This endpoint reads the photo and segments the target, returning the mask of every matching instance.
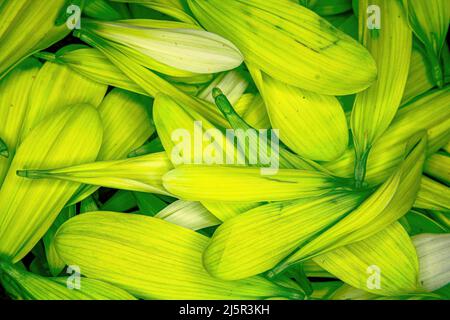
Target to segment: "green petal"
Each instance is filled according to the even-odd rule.
[[[315,238],[302,247],[277,267],[277,272],[296,262],[304,260],[354,242],[363,240],[373,235],[382,230],[400,218],[410,210],[415,200],[419,189],[426,148],[426,139],[423,135],[411,138],[404,153],[406,156],[401,164],[392,176],[355,210],[343,218],[337,223]]]
[[[149,96],[156,97],[159,93],[171,96],[173,98],[178,100],[186,106],[200,113],[210,120],[219,125],[226,126],[226,122],[218,110],[212,105],[198,98],[189,95],[180,90],[175,86],[150,70],[136,62],[104,40],[92,34],[80,33],[78,36],[83,40],[99,50],[128,77],[141,87]]]
[[[412,136],[423,130],[427,132],[428,143],[427,146],[427,154],[431,155],[447,144],[450,138],[450,108],[448,108],[450,96],[450,86],[439,90],[434,90],[424,95],[401,108],[389,129],[386,132],[373,147],[367,162],[366,173],[366,182],[371,185],[376,185],[385,181],[402,161],[404,153],[404,143]],[[340,159],[324,164],[327,169],[340,176],[345,177],[353,177],[355,153],[354,149],[349,149]]]
[[[15,153],[23,121],[26,115],[29,101],[29,93],[41,65],[36,59],[28,58],[21,63],[11,72],[4,78],[0,82],[0,114],[3,124],[0,128],[0,136],[4,141],[9,155],[8,159],[0,156],[0,184],[2,183]],[[14,105],[14,109],[9,107]]]
[[[84,8],[83,13],[89,17],[101,20],[117,20],[129,18],[129,14],[128,10],[124,4],[113,4],[105,0],[91,0],[86,3]]]
[[[98,108],[103,123],[104,131],[102,147],[96,160],[110,160],[123,159],[133,150],[144,143],[155,131],[155,129],[151,122],[150,109],[152,101],[147,97],[115,88],[105,98]],[[94,192],[98,188],[90,186],[82,186],[77,192],[70,201],[70,205],[76,203]]]
[[[212,92],[214,88],[220,88],[228,98],[232,104],[236,103],[241,97],[249,86],[248,76],[247,78],[241,71],[233,70],[228,72],[223,73],[218,76],[205,88],[199,93],[198,97],[203,99],[211,103],[214,103],[214,100]]]
[[[162,185],[162,176],[173,168],[165,153],[156,153],[148,155],[121,160],[100,161],[56,169],[38,170],[21,170],[17,173],[23,177],[35,179],[54,179],[106,187],[117,189],[170,195]]]
[[[118,190],[115,194],[108,199],[100,208],[103,211],[110,211],[123,212],[131,210],[137,206],[137,202],[135,197],[131,191]]]
[[[447,186],[425,176],[423,176],[421,182],[420,189],[413,207],[418,208],[432,210],[441,210],[450,211],[450,188]]]
[[[267,113],[265,104],[260,94],[255,94],[247,93],[242,95],[240,99],[233,105],[236,111],[242,118],[246,122],[252,127],[256,129],[271,129],[271,124]]]
[[[312,6],[310,6],[311,9],[318,14],[322,16],[336,15],[339,14],[349,11],[352,9],[352,1],[350,0],[316,0]]]
[[[260,168],[232,166],[217,166],[185,165],[168,172],[163,176],[163,185],[167,190],[181,199],[197,201],[218,201],[243,202],[276,201],[291,200],[325,194],[333,190],[339,189],[337,182],[330,176],[314,171],[287,169],[279,169],[277,174],[272,176],[261,175]]]
[[[252,299],[282,296],[287,297],[301,297],[294,290],[278,286],[261,277],[254,277],[239,281],[222,281],[211,277],[203,267],[201,255],[208,242],[207,238],[195,232],[159,219],[140,215],[131,215],[109,212],[98,212],[80,215],[68,221],[59,230],[55,240],[58,253],[67,264],[79,266],[82,274],[88,277],[106,281],[123,289],[140,298],[157,299]]]
[[[66,66],[51,62],[46,62],[40,70],[37,75],[30,92],[28,108],[24,119],[20,136],[20,141],[22,141],[34,126],[47,116],[62,109],[67,106],[83,103],[89,104],[96,107],[100,104],[107,90],[107,86],[99,84],[78,74]]]
[[[213,276],[229,280],[240,279],[267,271],[272,268],[301,244],[306,242],[313,236],[339,220],[344,215],[352,211],[362,200],[362,195],[354,194],[334,195],[288,202],[278,202],[265,205],[250,210],[226,221],[217,229],[210,243],[204,253],[204,263],[206,268]]]
[[[84,28],[109,41],[120,44],[133,57],[135,53],[142,58],[146,57],[173,68],[194,73],[215,73],[230,70],[239,66],[243,61],[242,55],[236,47],[229,41],[217,35],[195,28],[176,28],[151,27],[129,19],[125,22],[112,22],[90,21],[84,22]]]
[[[51,5],[43,1],[23,0],[17,0],[15,1],[2,1],[0,8],[0,20],[2,23],[0,26],[0,36],[1,40],[0,49],[0,79],[4,77],[14,67],[24,59],[32,54],[48,47],[62,39],[71,32],[65,23],[58,26],[54,23],[61,11],[65,11],[66,0],[54,0]]]
[[[357,94],[351,117],[351,126],[353,134],[356,154],[355,180],[360,184],[364,180],[365,162],[368,153],[373,145],[387,129],[395,115],[402,99],[405,86],[407,80],[410,62],[412,43],[412,34],[402,7],[400,1],[380,0],[371,1],[364,0],[359,2],[359,22],[360,40],[373,56],[377,64],[378,70],[378,78],[370,88]],[[372,17],[367,9],[371,4],[379,7],[381,17],[380,29],[369,29],[367,25]]]
[[[201,204],[197,202],[178,200],[169,205],[158,213],[155,217],[162,219],[169,222],[192,230],[198,230],[220,224],[222,222],[213,215]]]
[[[59,275],[64,268],[65,264],[58,255],[54,247],[54,237],[59,227],[66,221],[75,216],[76,212],[76,206],[70,206],[63,209],[59,214],[51,226],[48,230],[43,237],[43,242],[44,244],[46,257],[50,273],[54,276]]]
[[[411,56],[410,67],[407,80],[404,91],[402,101],[402,105],[423,94],[434,87],[431,71],[426,58],[426,55],[422,48],[420,48],[420,45],[413,42],[413,48]]]
[[[48,117],[38,124],[26,137],[19,147],[0,191],[0,251],[0,255],[8,260],[18,261],[26,255],[46,232],[71,196],[80,185],[76,183],[47,181],[36,181],[25,179],[16,175],[17,170],[27,168],[45,168],[57,166],[68,166],[91,161],[96,158],[101,145],[103,130],[100,117],[96,109],[88,105],[81,104],[66,108],[59,112]]]
[[[440,153],[436,153],[427,158],[424,169],[424,172],[428,175],[450,186],[450,170],[447,168],[450,168],[450,154],[442,152]]]
[[[50,278],[37,275],[5,262],[0,261],[0,281],[9,293],[14,299],[25,300],[134,300],[137,299],[125,291],[108,283],[97,280],[85,278],[80,278],[79,288],[70,289],[68,285],[71,281],[70,277],[60,277]]]
[[[268,0],[252,0],[248,1],[230,0],[225,3],[221,0],[204,1],[196,0],[189,0],[188,4],[195,16],[207,30],[218,33],[233,42],[242,51],[246,62],[253,64],[271,77],[297,87],[317,93],[332,95],[344,95],[358,92],[367,88],[374,80],[376,76],[376,66],[368,51],[354,40],[335,28],[327,21],[308,9],[290,1]]]
[[[159,12],[183,22],[194,24],[198,22],[185,12],[185,3],[181,0],[111,0],[117,2],[127,2],[131,6],[134,4],[140,4],[145,7]]]
[[[444,0],[431,0],[426,2],[418,0],[403,0],[404,7],[409,17],[410,24],[416,36],[425,46],[428,58],[432,68],[432,73],[435,83],[439,86],[443,86],[443,71],[440,63],[441,53],[446,40],[446,36],[448,31],[450,15],[450,5],[448,1]]]
[[[416,252],[411,240],[406,232],[399,223],[396,222],[372,236],[361,241],[342,247],[319,256],[315,257],[314,261],[329,272],[346,283],[352,286],[374,294],[386,296],[393,296],[407,293],[411,293],[418,290],[418,277],[419,267]]]
[[[447,231],[446,227],[442,225],[426,215],[416,210],[412,210],[405,215],[406,222],[406,226],[404,221],[400,221],[411,236],[423,233],[444,233]]]
[[[348,145],[348,129],[344,111],[336,98],[332,96],[320,95],[285,84],[261,72],[261,81],[256,81],[265,102],[272,127],[280,129],[280,139],[297,154],[311,160],[329,161],[337,158],[344,153]],[[261,71],[252,69],[252,73]]]

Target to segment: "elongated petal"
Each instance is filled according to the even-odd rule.
[[[202,30],[182,28],[172,29],[174,28],[152,28],[146,27],[141,24],[134,24],[130,19],[128,23],[91,21],[85,23],[85,28],[110,41],[121,44],[170,67],[195,73],[215,73],[230,70],[239,66],[243,61],[243,57],[237,48],[229,41],[217,35]]]
[[[148,142],[137,148],[128,154],[127,157],[130,158],[145,155],[152,153],[160,152],[164,151],[164,149],[161,143],[161,141],[158,137]]]
[[[83,13],[92,18],[109,21],[113,20],[117,20],[129,18],[129,13],[124,4],[113,4],[106,0],[92,0],[87,2],[84,8]]]
[[[30,92],[29,104],[20,135],[20,141],[22,141],[34,126],[50,114],[58,111],[67,106],[83,103],[89,104],[96,107],[100,104],[107,90],[107,86],[95,82],[78,74],[66,66],[50,62],[46,62],[37,75]]]
[[[416,210],[412,210],[405,215],[405,220],[401,220],[402,225],[404,226],[408,233],[412,236],[423,233],[444,233],[448,230],[444,225],[434,220],[430,217]]]
[[[450,281],[450,266],[449,262],[450,254],[450,234],[423,234],[413,237],[413,242],[416,248],[418,257],[419,257],[420,271],[419,277],[421,285],[428,291],[433,291],[447,285]]]
[[[207,210],[203,205],[198,202],[195,202],[178,200],[174,202],[159,212],[155,217],[159,218],[174,224],[193,230],[197,230],[217,225],[221,223],[218,219]]]
[[[43,241],[45,250],[46,257],[50,273],[55,276],[59,275],[64,268],[65,264],[58,255],[54,247],[54,237],[59,227],[65,222],[71,218],[76,214],[76,206],[68,206],[61,211],[51,226],[43,237]]]
[[[262,175],[259,168],[246,167],[185,165],[177,168],[164,175],[163,184],[168,191],[184,200],[231,201],[241,201],[246,202],[257,201],[275,201],[290,200],[324,194],[338,188],[337,182],[331,177],[315,171],[284,169],[279,169],[278,173],[272,176]]]
[[[199,146],[198,140],[194,138],[199,131],[202,136],[208,130],[216,130],[215,144],[209,144],[209,148],[213,147],[214,151],[209,154],[215,154],[228,156],[232,159],[245,158],[241,151],[237,149],[233,143],[229,143],[229,140],[212,124],[200,114],[185,106],[182,108],[178,102],[165,95],[158,95],[155,101],[153,111],[156,128],[164,148],[175,167],[184,163],[194,163],[198,157],[199,151],[202,156],[206,146],[201,145],[201,150],[198,150]],[[227,218],[231,216],[248,209],[248,203],[242,204],[237,204],[213,202],[203,203],[216,217],[223,221]],[[186,151],[178,150],[180,142],[191,151]],[[180,130],[185,133],[185,138],[177,136],[174,142],[174,134],[182,132]],[[184,160],[179,159],[180,154]],[[184,141],[190,138],[191,140]]]
[[[418,283],[419,264],[415,249],[411,240],[406,232],[399,223],[396,222],[390,226],[370,237],[366,239],[334,250],[314,258],[315,262],[328,271],[336,276],[343,281],[352,286],[378,295],[389,296],[405,294],[411,293],[419,290]]]
[[[218,0],[209,1],[189,0],[189,6],[196,17],[207,30],[218,33],[233,42],[244,53],[245,61],[252,64],[274,78],[295,86],[317,93],[332,95],[341,95],[355,93],[367,88],[376,77],[376,65],[367,50],[351,38],[335,28],[327,21],[308,9],[290,1],[266,0],[252,0],[248,1],[232,0],[225,2]]]
[[[70,220],[60,228],[55,240],[58,253],[67,264],[79,266],[81,273],[89,277],[107,281],[126,290],[137,297],[153,299],[250,299],[280,296],[298,296],[296,291],[278,286],[261,277],[254,277],[239,281],[222,281],[211,277],[202,266],[201,255],[208,242],[207,238],[195,232],[159,219],[140,215],[131,215],[109,212],[97,212],[80,215]]]
[[[185,11],[185,3],[181,0],[111,0],[117,2],[126,2],[130,4],[131,7],[134,4],[140,4],[145,7],[162,13],[166,15],[174,18],[180,21],[193,24],[197,24],[196,20],[189,15]]]
[[[101,150],[97,158],[102,160],[116,158],[123,158],[132,150],[143,144],[155,131],[155,129],[151,122],[150,109],[152,101],[147,97],[118,89],[113,89],[106,97],[98,109],[104,125],[104,137]]]
[[[146,94],[145,91],[130,79],[119,69],[107,59],[107,57],[97,50],[93,48],[83,47],[74,48],[70,50],[67,48],[57,56],[53,57],[62,63],[65,64],[75,71],[92,80],[101,83],[124,89],[141,94]]]
[[[18,174],[23,177],[37,179],[55,179],[107,187],[118,189],[144,192],[164,194],[169,194],[162,184],[162,176],[173,167],[164,152],[139,157],[122,160],[99,161],[75,166],[57,169],[39,170],[29,170],[19,171]]]
[[[450,188],[447,186],[425,176],[422,176],[421,182],[420,189],[413,207],[417,208],[433,210],[450,210]]]
[[[411,56],[410,67],[408,75],[408,78],[406,83],[402,100],[402,105],[408,102],[422,94],[423,94],[434,87],[431,71],[427,61],[425,52],[416,44],[414,44]]]
[[[232,202],[202,201],[201,203],[212,213],[221,221],[225,221],[252,209],[260,206],[267,203],[265,202]]]
[[[280,139],[295,152],[299,155],[312,160],[330,161],[335,159],[342,155],[346,149],[348,144],[348,129],[344,111],[336,98],[331,96],[321,95],[303,90],[283,83],[263,73],[261,76],[261,81],[257,83],[266,105],[272,127],[280,129]]]
[[[138,213],[152,217],[156,215],[160,211],[166,207],[167,207],[167,203],[157,196],[153,194],[142,192],[133,192],[133,195],[136,199],[136,204],[139,210]],[[99,211],[98,210],[90,210],[93,211]]]
[[[18,261],[26,255],[46,232],[79,184],[75,183],[48,181],[32,181],[15,175],[17,170],[27,168],[46,168],[56,166],[67,166],[92,161],[97,157],[102,141],[102,126],[99,114],[92,106],[82,104],[69,107],[45,119],[32,130],[19,147],[0,191],[0,252],[0,256],[13,261]]]
[[[50,46],[54,43],[62,39],[71,32],[65,23],[58,25],[54,24],[59,16],[61,11],[65,11],[65,0],[55,0],[50,6],[46,1],[18,0],[16,1],[2,1],[0,8],[0,21],[2,21],[0,28],[0,79],[4,77],[13,67],[27,57],[34,53]]]
[[[42,53],[35,54],[38,57],[64,64],[84,76],[96,82],[108,85],[144,95],[149,94],[139,86],[111,62],[106,56],[96,49],[81,45],[70,45],[65,47],[56,54]],[[175,77],[165,77],[169,80],[175,81],[174,86],[188,93],[198,93],[198,88],[196,82],[208,82],[208,75],[203,76]]]
[[[26,115],[30,90],[41,65],[37,60],[30,58],[25,60],[4,78],[0,82],[0,117],[2,120],[2,126],[0,126],[0,136],[3,140],[8,151],[8,158],[0,157],[0,185],[4,178],[15,153],[23,120]]]
[[[342,282],[338,281],[327,281],[325,282],[316,282],[312,283],[313,293],[311,294],[311,298],[319,299],[321,300],[325,300],[329,299],[332,294],[339,288],[342,286]]]
[[[408,15],[410,24],[416,36],[425,46],[427,56],[432,67],[432,72],[435,83],[439,86],[443,86],[443,71],[440,63],[441,53],[445,42],[450,20],[450,5],[448,1],[444,0],[432,0],[425,2],[418,0],[402,0]]]
[[[334,276],[321,267],[311,259],[312,260],[305,261],[302,266],[303,269],[305,273],[308,277],[331,278],[335,278]],[[314,288],[314,284],[312,282],[312,284]]]
[[[115,194],[106,201],[100,208],[103,211],[110,211],[123,212],[128,211],[136,207],[137,205],[136,197],[132,194],[134,193],[129,191],[118,190]]]
[[[355,209],[362,199],[362,195],[354,194],[334,195],[288,202],[278,202],[257,207],[228,220],[217,229],[210,243],[205,251],[203,260],[206,269],[215,277],[231,280],[244,278],[264,272],[272,268],[302,243],[304,243],[314,235],[337,221],[343,216]]]
[[[220,88],[228,98],[232,104],[236,103],[241,97],[249,85],[249,81],[241,72],[234,70],[221,74],[204,89],[200,93],[198,96],[199,97],[214,104],[214,100],[212,92],[214,88]]]
[[[351,10],[352,8],[352,1],[350,0],[316,0],[310,7],[313,11],[322,16],[335,15],[343,13]]]
[[[367,199],[356,209],[337,223],[315,238],[302,247],[277,267],[279,271],[297,261],[304,260],[354,242],[363,240],[373,235],[382,230],[400,218],[410,210],[416,198],[420,185],[423,164],[425,159],[426,139],[423,135],[415,137],[410,140],[410,145],[404,150],[405,158],[394,174]]]
[[[78,35],[81,39],[99,50],[115,65],[132,80],[142,88],[150,96],[155,97],[160,93],[167,95],[178,100],[185,105],[202,114],[211,121],[224,127],[228,124],[217,109],[212,105],[200,99],[187,94],[179,89],[175,86],[158,75],[136,62],[104,40],[91,34],[81,33]]]
[[[161,94],[156,97],[153,108],[153,115],[157,131],[166,152],[172,163],[176,166],[178,165],[202,162],[203,157],[206,148],[212,148],[215,150],[208,153],[211,157],[215,155],[221,156],[222,163],[225,163],[226,157],[233,159],[238,157],[238,150],[230,140],[210,122],[204,116],[185,106],[182,107],[178,101],[166,95]],[[203,137],[208,131],[212,132],[214,130],[215,134],[210,143],[203,143]],[[204,159],[210,161],[214,161],[214,159]],[[197,140],[199,135],[202,141]],[[245,156],[240,154],[241,158]]]
[[[354,138],[356,157],[355,177],[359,183],[364,180],[365,160],[370,149],[388,127],[393,119],[401,102],[408,75],[412,44],[412,32],[408,25],[407,18],[399,1],[381,0],[372,1],[364,0],[359,2],[359,22],[360,40],[368,49],[375,59],[378,69],[378,78],[370,88],[357,94],[351,117],[351,126]],[[372,17],[371,14],[378,14],[382,16],[379,28],[371,29],[366,26]],[[377,13],[371,13],[368,5],[376,5],[381,10]]]
[[[428,175],[439,180],[448,185],[450,185],[450,155],[443,153],[435,153],[427,159],[426,164],[425,162],[424,172]]]
[[[25,300],[135,300],[135,298],[124,290],[104,282],[92,279],[84,278],[79,279],[78,287],[69,288],[69,284],[73,282],[70,277],[64,277],[48,278],[37,275],[5,262],[0,261],[0,280],[11,296],[16,299]]]
[[[98,155],[97,160],[110,160],[123,159],[133,150],[144,143],[155,131],[155,129],[151,122],[150,107],[152,102],[150,98],[119,89],[113,89],[106,97],[98,108],[103,123],[104,131],[102,147]],[[90,186],[82,186],[69,202],[72,204],[80,201],[97,190],[98,188]]]
[[[330,297],[331,300],[446,300],[445,297],[439,294],[429,293],[419,293],[405,294],[398,296],[382,296],[376,295],[360,289],[355,288],[346,284],[344,284],[335,291]]]
[[[248,124],[254,128],[259,129],[271,129],[271,124],[267,113],[265,104],[260,94],[252,94],[248,93],[243,95],[234,105],[236,111]]]
[[[398,113],[391,126],[375,145],[369,155],[366,170],[366,182],[371,185],[375,185],[384,182],[400,163],[402,161],[404,153],[404,143],[412,136],[423,130],[427,131],[428,144],[427,145],[427,155],[431,155],[447,144],[450,138],[450,87],[439,90],[434,90],[424,95],[401,108]],[[348,177],[352,177],[354,172],[355,157],[355,153],[354,149],[349,149],[339,160],[323,164],[325,167],[339,176]]]

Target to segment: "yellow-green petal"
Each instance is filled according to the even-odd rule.
[[[80,272],[88,277],[106,281],[123,289],[140,298],[151,299],[259,299],[279,296],[290,297],[302,297],[294,290],[279,286],[261,277],[254,277],[238,281],[225,281],[216,279],[210,276],[203,267],[201,255],[210,239],[191,230],[172,224],[163,220],[146,216],[109,212],[96,212],[80,215],[66,222],[58,231],[55,241],[58,253],[67,264],[80,266]]]
[[[46,1],[23,0],[15,0],[13,1],[2,1],[0,8],[0,21],[2,21],[0,28],[0,79],[4,77],[13,68],[24,59],[32,54],[48,47],[60,40],[70,33],[70,30],[65,23],[57,25],[55,22],[60,15],[61,11],[65,11],[66,0],[54,0],[50,6]]]
[[[27,271],[6,262],[0,261],[0,281],[12,298],[19,300],[133,300],[137,299],[124,290],[102,281],[80,277],[78,283],[70,277],[44,277]]]
[[[18,141],[23,120],[26,115],[28,104],[29,94],[35,78],[41,66],[41,65],[36,59],[28,58],[21,63],[11,72],[4,78],[0,82],[0,117],[3,123],[0,127],[0,136],[3,140],[8,151],[8,158],[0,157],[0,185],[3,181],[4,177],[14,156]]]
[[[170,171],[163,176],[163,186],[171,193],[184,200],[201,201],[224,201],[237,202],[282,201],[321,195],[340,188],[337,181],[331,176],[315,171],[288,169],[279,169],[277,175],[261,175],[260,168],[237,166],[216,166],[194,165],[185,165]]]
[[[97,160],[110,160],[123,159],[133,150],[141,145],[156,131],[151,121],[150,108],[153,101],[148,97],[123,90],[115,88],[108,94],[98,108],[103,124],[104,130],[102,146],[98,155]],[[70,201],[71,204],[78,202],[99,188],[88,186],[82,186],[77,192]]]
[[[158,213],[155,217],[183,227],[188,228],[194,231],[213,226],[220,224],[221,222],[204,207],[201,203],[189,201],[177,200],[160,211]]]
[[[99,161],[73,166],[42,170],[24,170],[22,169],[17,173],[24,178],[41,179],[53,179],[106,187],[125,190],[170,195],[163,186],[162,179],[163,175],[173,168],[165,153],[156,153],[139,157],[120,160]],[[98,188],[86,187],[90,194]],[[81,191],[77,191],[77,198]]]
[[[17,176],[16,171],[25,168],[33,168],[38,169],[51,167],[66,166],[92,161],[96,158],[101,146],[103,130],[100,117],[96,109],[90,105],[78,104],[64,109],[46,118],[31,131],[19,146],[0,191],[0,252],[0,256],[14,262],[18,261],[26,255],[46,232],[71,196],[80,185],[76,183],[44,180],[40,181],[31,180]]]
[[[419,263],[415,248],[409,236],[399,223],[394,223],[372,236],[361,241],[342,247],[319,256],[315,257],[314,261],[341,280],[352,286],[374,294],[386,296],[392,296],[411,293],[420,290],[418,284]]]
[[[343,154],[348,146],[349,134],[345,114],[338,100],[334,96],[321,95],[294,87],[281,82],[258,70],[251,68],[252,74],[262,73],[254,79],[261,79],[256,82],[267,107],[267,111],[272,127],[278,129],[280,133],[280,140],[300,156],[311,160],[326,161],[334,160]]]
[[[376,66],[373,59],[365,48],[312,11],[291,1],[283,0],[229,0],[225,2],[221,0],[204,1],[200,0],[189,0],[188,4],[194,15],[208,31],[215,32],[225,37],[234,43],[244,55],[245,61],[253,64],[271,77],[297,87],[317,93],[332,95],[344,95],[358,92],[367,88],[376,79]]]
[[[353,134],[356,155],[355,170],[355,177],[357,184],[361,184],[364,180],[367,155],[373,145],[387,129],[394,117],[401,102],[408,75],[412,46],[412,32],[408,24],[407,18],[399,1],[383,0],[361,0],[359,4],[359,37],[364,46],[368,49],[376,61],[378,69],[378,77],[374,84],[366,90],[357,94],[351,117],[351,126]],[[379,26],[367,27],[371,20],[377,14],[381,15],[381,22]],[[379,6],[380,12],[370,13],[369,5]]]
[[[80,75],[66,66],[51,62],[46,62],[38,73],[29,94],[29,103],[20,134],[20,141],[22,141],[34,126],[47,116],[62,109],[67,106],[84,103],[97,107],[102,101],[107,89],[107,85],[102,85]]]
[[[306,244],[277,267],[278,271],[283,269],[296,262],[303,261],[315,256],[354,242],[363,240],[375,234],[390,225],[408,212],[411,208],[417,195],[420,185],[422,173],[422,169],[425,158],[426,142],[426,138],[423,134],[411,138],[404,150],[404,160],[391,177],[357,208],[323,233],[319,235]]]
[[[439,210],[450,211],[450,187],[447,186],[425,176],[423,176],[421,180],[420,189],[413,207],[417,208],[441,211]]]
[[[325,196],[287,202],[277,202],[257,207],[224,222],[216,231],[204,253],[204,264],[209,273],[218,278],[230,280],[241,279],[267,271],[274,267],[301,244],[306,242],[318,233],[324,230],[357,207],[363,198],[361,194],[349,194]]]

